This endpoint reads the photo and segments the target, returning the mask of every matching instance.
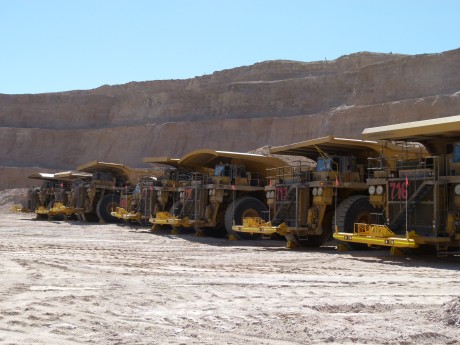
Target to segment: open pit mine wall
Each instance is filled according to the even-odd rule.
[[[460,49],[437,54],[407,56],[392,54],[359,53],[345,56],[333,61],[310,62],[270,61],[223,71],[191,79],[129,83],[115,86],[103,86],[93,90],[31,95],[0,95],[0,166],[9,167],[1,169],[0,188],[18,187],[22,180],[8,178],[12,171],[23,171],[31,167],[65,170],[94,159],[124,163],[133,166],[142,166],[141,159],[147,156],[179,156],[193,149],[204,148],[244,151],[267,145],[287,144],[330,134],[358,138],[364,128],[369,127],[460,114]]]

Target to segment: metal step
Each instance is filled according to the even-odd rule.
[[[439,243],[436,246],[437,252],[437,256],[440,257],[446,257],[448,255],[448,251],[449,245],[447,244],[441,243],[443,244]]]
[[[291,205],[294,201],[296,197],[296,185],[290,185],[285,197],[283,200],[277,202],[277,205],[281,205],[280,206],[277,210],[274,216],[274,220],[284,220],[288,212]]]
[[[407,214],[411,214],[422,199],[426,196],[428,192],[432,190],[433,184],[427,182],[429,181],[424,181],[411,196],[407,201]],[[404,209],[400,210],[390,223],[390,228],[398,228],[402,226],[404,222],[406,215],[406,208],[402,208]]]

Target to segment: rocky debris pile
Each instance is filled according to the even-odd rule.
[[[14,204],[19,204],[24,205],[27,195],[27,188],[17,188],[15,189],[10,189],[0,190],[0,210],[3,210],[8,209]]]
[[[258,149],[248,151],[248,153],[257,154],[268,156],[272,156],[283,160],[289,165],[294,166],[304,165],[312,167],[316,166],[316,163],[312,160],[308,158],[300,156],[285,155],[271,154],[270,151],[271,146],[262,146],[264,147],[256,148]]]
[[[451,326],[460,327],[460,296],[448,302],[443,304],[436,316],[440,320],[444,323]]]

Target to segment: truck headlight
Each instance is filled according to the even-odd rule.
[[[456,195],[460,195],[460,184],[458,184],[456,185],[454,190]]]
[[[383,191],[383,186],[380,185],[376,187],[376,191],[377,195],[382,195]]]
[[[318,187],[317,189],[316,187],[312,189],[312,195],[315,196],[318,194]]]
[[[317,191],[318,196],[321,196],[323,193],[323,188],[321,187],[319,187]]]
[[[375,192],[376,191],[376,187],[372,185],[370,187],[369,185],[368,191],[370,195],[373,195]]]

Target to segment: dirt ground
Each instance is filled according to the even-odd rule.
[[[337,253],[332,245],[313,250],[288,250],[281,241],[229,241],[224,239],[198,238],[190,234],[173,236],[166,230],[152,234],[146,228],[57,221],[35,221],[33,215],[9,213],[3,206],[0,227],[0,344],[269,344],[460,344],[460,258],[412,257],[391,257],[387,251]]]

